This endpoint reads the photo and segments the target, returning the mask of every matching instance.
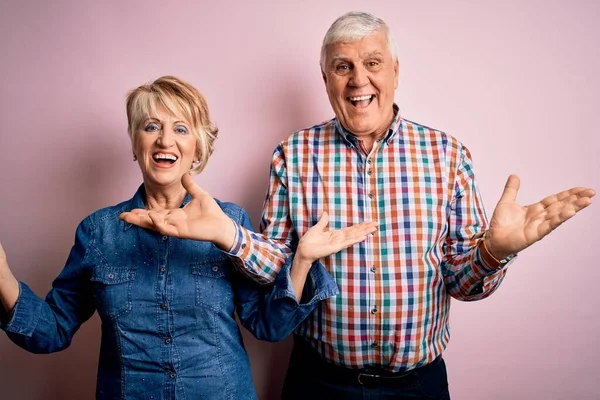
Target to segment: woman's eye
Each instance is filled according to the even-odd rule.
[[[179,134],[188,134],[188,129],[184,126],[183,126],[180,125],[175,127],[175,132]]]
[[[160,126],[158,124],[154,123],[150,123],[146,125],[144,129],[147,132],[153,132],[158,131],[160,130]]]

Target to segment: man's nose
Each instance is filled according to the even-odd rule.
[[[363,66],[357,66],[351,71],[352,77],[351,75],[350,85],[356,87],[362,87],[368,85],[370,81],[369,79],[368,72]]]

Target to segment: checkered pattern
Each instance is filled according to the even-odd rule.
[[[323,211],[329,212],[330,229],[338,229],[364,221],[375,220],[380,223],[377,233],[360,244],[321,260],[339,286],[340,294],[322,302],[296,332],[307,339],[325,358],[339,365],[354,368],[381,366],[393,372],[411,369],[429,363],[443,351],[449,339],[449,318],[450,296],[463,300],[478,300],[488,296],[497,289],[504,277],[506,269],[494,270],[484,264],[476,245],[487,224],[483,207],[475,181],[469,151],[452,136],[401,118],[395,105],[396,116],[386,136],[375,143],[370,155],[361,150],[360,141],[342,127],[337,119],[297,132],[279,145],[273,153],[269,192],[265,202],[262,223],[262,235],[240,230],[233,252],[242,258],[247,270],[265,280],[271,280],[302,235],[315,224]],[[280,244],[276,251],[265,238],[269,238]]]

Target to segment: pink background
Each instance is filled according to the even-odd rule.
[[[278,142],[296,130],[332,117],[317,63],[322,37],[333,20],[346,11],[358,9],[372,12],[386,20],[397,37],[400,62],[400,82],[396,98],[405,117],[460,137],[473,153],[478,180],[490,215],[510,172],[522,177],[521,203],[526,204],[570,186],[585,185],[600,190],[597,120],[599,111],[600,67],[600,1],[355,1],[349,0],[288,2],[164,1],[41,2],[3,0],[0,5],[0,146],[3,172],[0,176],[0,236],[15,275],[43,296],[66,259],[78,221],[95,210],[131,197],[142,178],[131,158],[124,107],[125,92],[140,84],[169,73],[190,81],[205,94],[221,133],[213,157],[198,182],[214,196],[244,205],[256,226],[267,185],[270,154]],[[600,222],[600,207],[597,203],[535,247],[523,252],[496,294],[481,303],[452,303],[452,339],[445,355],[454,400],[499,399],[598,399],[599,349],[597,226]],[[99,321],[96,315],[76,335],[71,348],[59,354],[38,356],[24,352],[0,334],[0,391],[5,399],[85,399],[93,397],[99,345]],[[260,343],[245,334],[260,399],[278,399],[291,341],[276,344]]]

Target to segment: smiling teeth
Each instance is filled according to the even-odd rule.
[[[177,157],[171,154],[156,154],[152,157],[155,159],[162,159],[176,161],[177,159]]]
[[[371,99],[372,96],[370,95],[366,95],[364,96],[350,97],[348,98],[352,101],[358,101],[367,100]]]

